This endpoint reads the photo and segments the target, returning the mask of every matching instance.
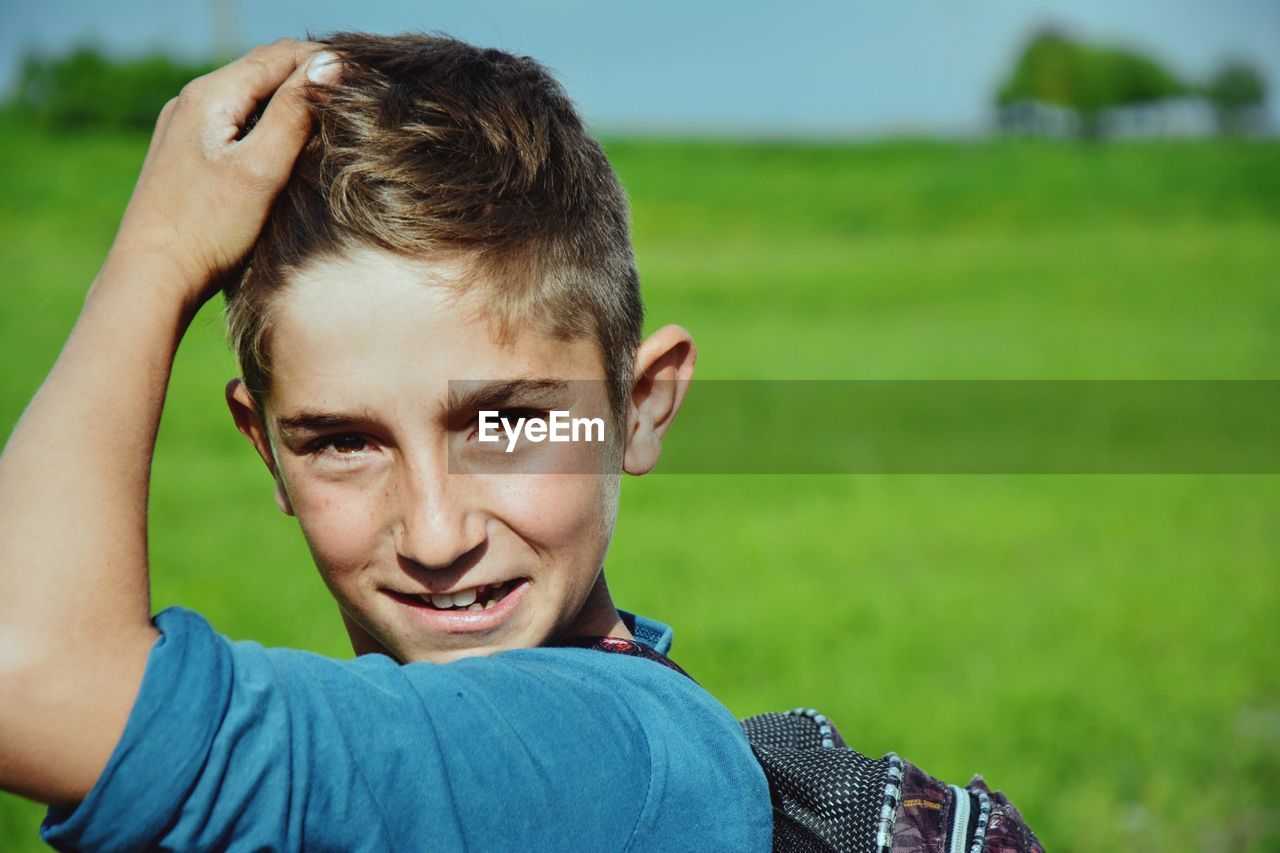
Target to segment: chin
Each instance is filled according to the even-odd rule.
[[[415,662],[427,662],[443,664],[468,658],[486,657],[504,649],[481,645],[476,647],[445,650],[428,650],[414,652],[404,659],[406,663]]]
[[[403,663],[423,662],[446,663],[466,658],[483,657],[503,651],[537,645],[507,631],[496,632],[488,635],[476,634],[471,636],[461,635],[439,637],[416,635],[412,632],[394,631],[383,635],[387,638],[387,643],[378,643],[378,650]]]

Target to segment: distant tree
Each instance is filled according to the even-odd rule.
[[[79,45],[63,56],[28,54],[21,62],[15,101],[17,109],[39,123],[60,128],[104,126],[150,130],[165,102],[179,92],[184,84],[214,68],[212,63],[185,64],[165,56],[152,56],[127,60],[112,59],[91,45]]]
[[[1033,37],[1024,49],[1010,76],[998,91],[997,99],[999,106],[1006,106],[1020,100],[1031,99],[1064,106],[1071,106],[1076,101],[1076,58],[1077,46],[1069,38],[1052,30],[1046,30]]]
[[[1100,116],[1104,110],[1115,107],[1140,105],[1186,94],[1190,88],[1154,59],[1125,48],[1091,46],[1080,43],[1056,30],[1041,30],[1027,44],[1009,77],[997,92],[997,102],[1002,111],[1019,102],[1036,101],[1072,109],[1079,117],[1082,134],[1095,137],[1100,131]]]
[[[1262,128],[1263,110],[1267,95],[1266,80],[1256,66],[1242,60],[1233,60],[1224,63],[1210,79],[1205,88],[1205,95],[1213,103],[1220,130],[1225,133],[1234,134]]]
[[[1097,50],[1097,61],[1102,65],[1108,88],[1108,100],[1110,106],[1127,106],[1147,104],[1188,94],[1192,89],[1156,61],[1144,55],[1124,49]]]

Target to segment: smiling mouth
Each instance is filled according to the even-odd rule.
[[[521,605],[530,585],[530,578],[522,577],[505,582],[467,588],[450,593],[404,593],[385,589],[381,591],[400,604],[405,615],[412,621],[432,632],[449,635],[486,634],[496,631],[507,622]]]
[[[426,605],[429,609],[439,611],[477,611],[493,609],[526,578],[516,578],[508,581],[466,588],[449,593],[423,593],[417,594],[390,592],[392,596],[406,603],[417,605]]]

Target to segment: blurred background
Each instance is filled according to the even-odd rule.
[[[1280,2],[1267,0],[793,2],[638,3],[514,0],[454,4],[123,0],[38,6],[2,0],[0,21],[0,432],[7,435],[54,360],[119,223],[159,108],[185,81],[260,42],[339,30],[434,30],[535,57],[555,70],[606,147],[630,194],[650,328],[678,321],[698,340],[702,379],[1280,379]],[[1267,475],[687,476],[628,478],[607,569],[617,603],[675,626],[674,657],[738,716],[805,705],[822,709],[863,753],[896,751],[931,772],[962,784],[976,771],[1009,794],[1051,850],[1280,850],[1280,477]],[[221,387],[236,369],[223,341],[220,299],[203,310],[180,350],[155,457],[151,531],[154,604],[194,607],[231,637],[349,657],[343,629],[294,523],[274,510],[270,479],[225,412]],[[40,806],[0,794],[0,851],[39,849]]]

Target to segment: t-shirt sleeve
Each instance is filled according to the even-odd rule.
[[[55,848],[93,850],[268,848],[388,849],[392,848],[491,849],[564,845],[571,838],[595,849],[622,849],[633,835],[651,797],[652,752],[634,710],[609,680],[591,675],[592,650],[522,650],[446,664],[417,663],[403,666],[376,654],[344,662],[304,652],[229,641],[194,612],[170,607],[154,619],[161,633],[150,653],[140,690],[120,741],[96,784],[78,807],[49,809],[40,835]],[[653,666],[655,677],[667,677],[664,668]]]

